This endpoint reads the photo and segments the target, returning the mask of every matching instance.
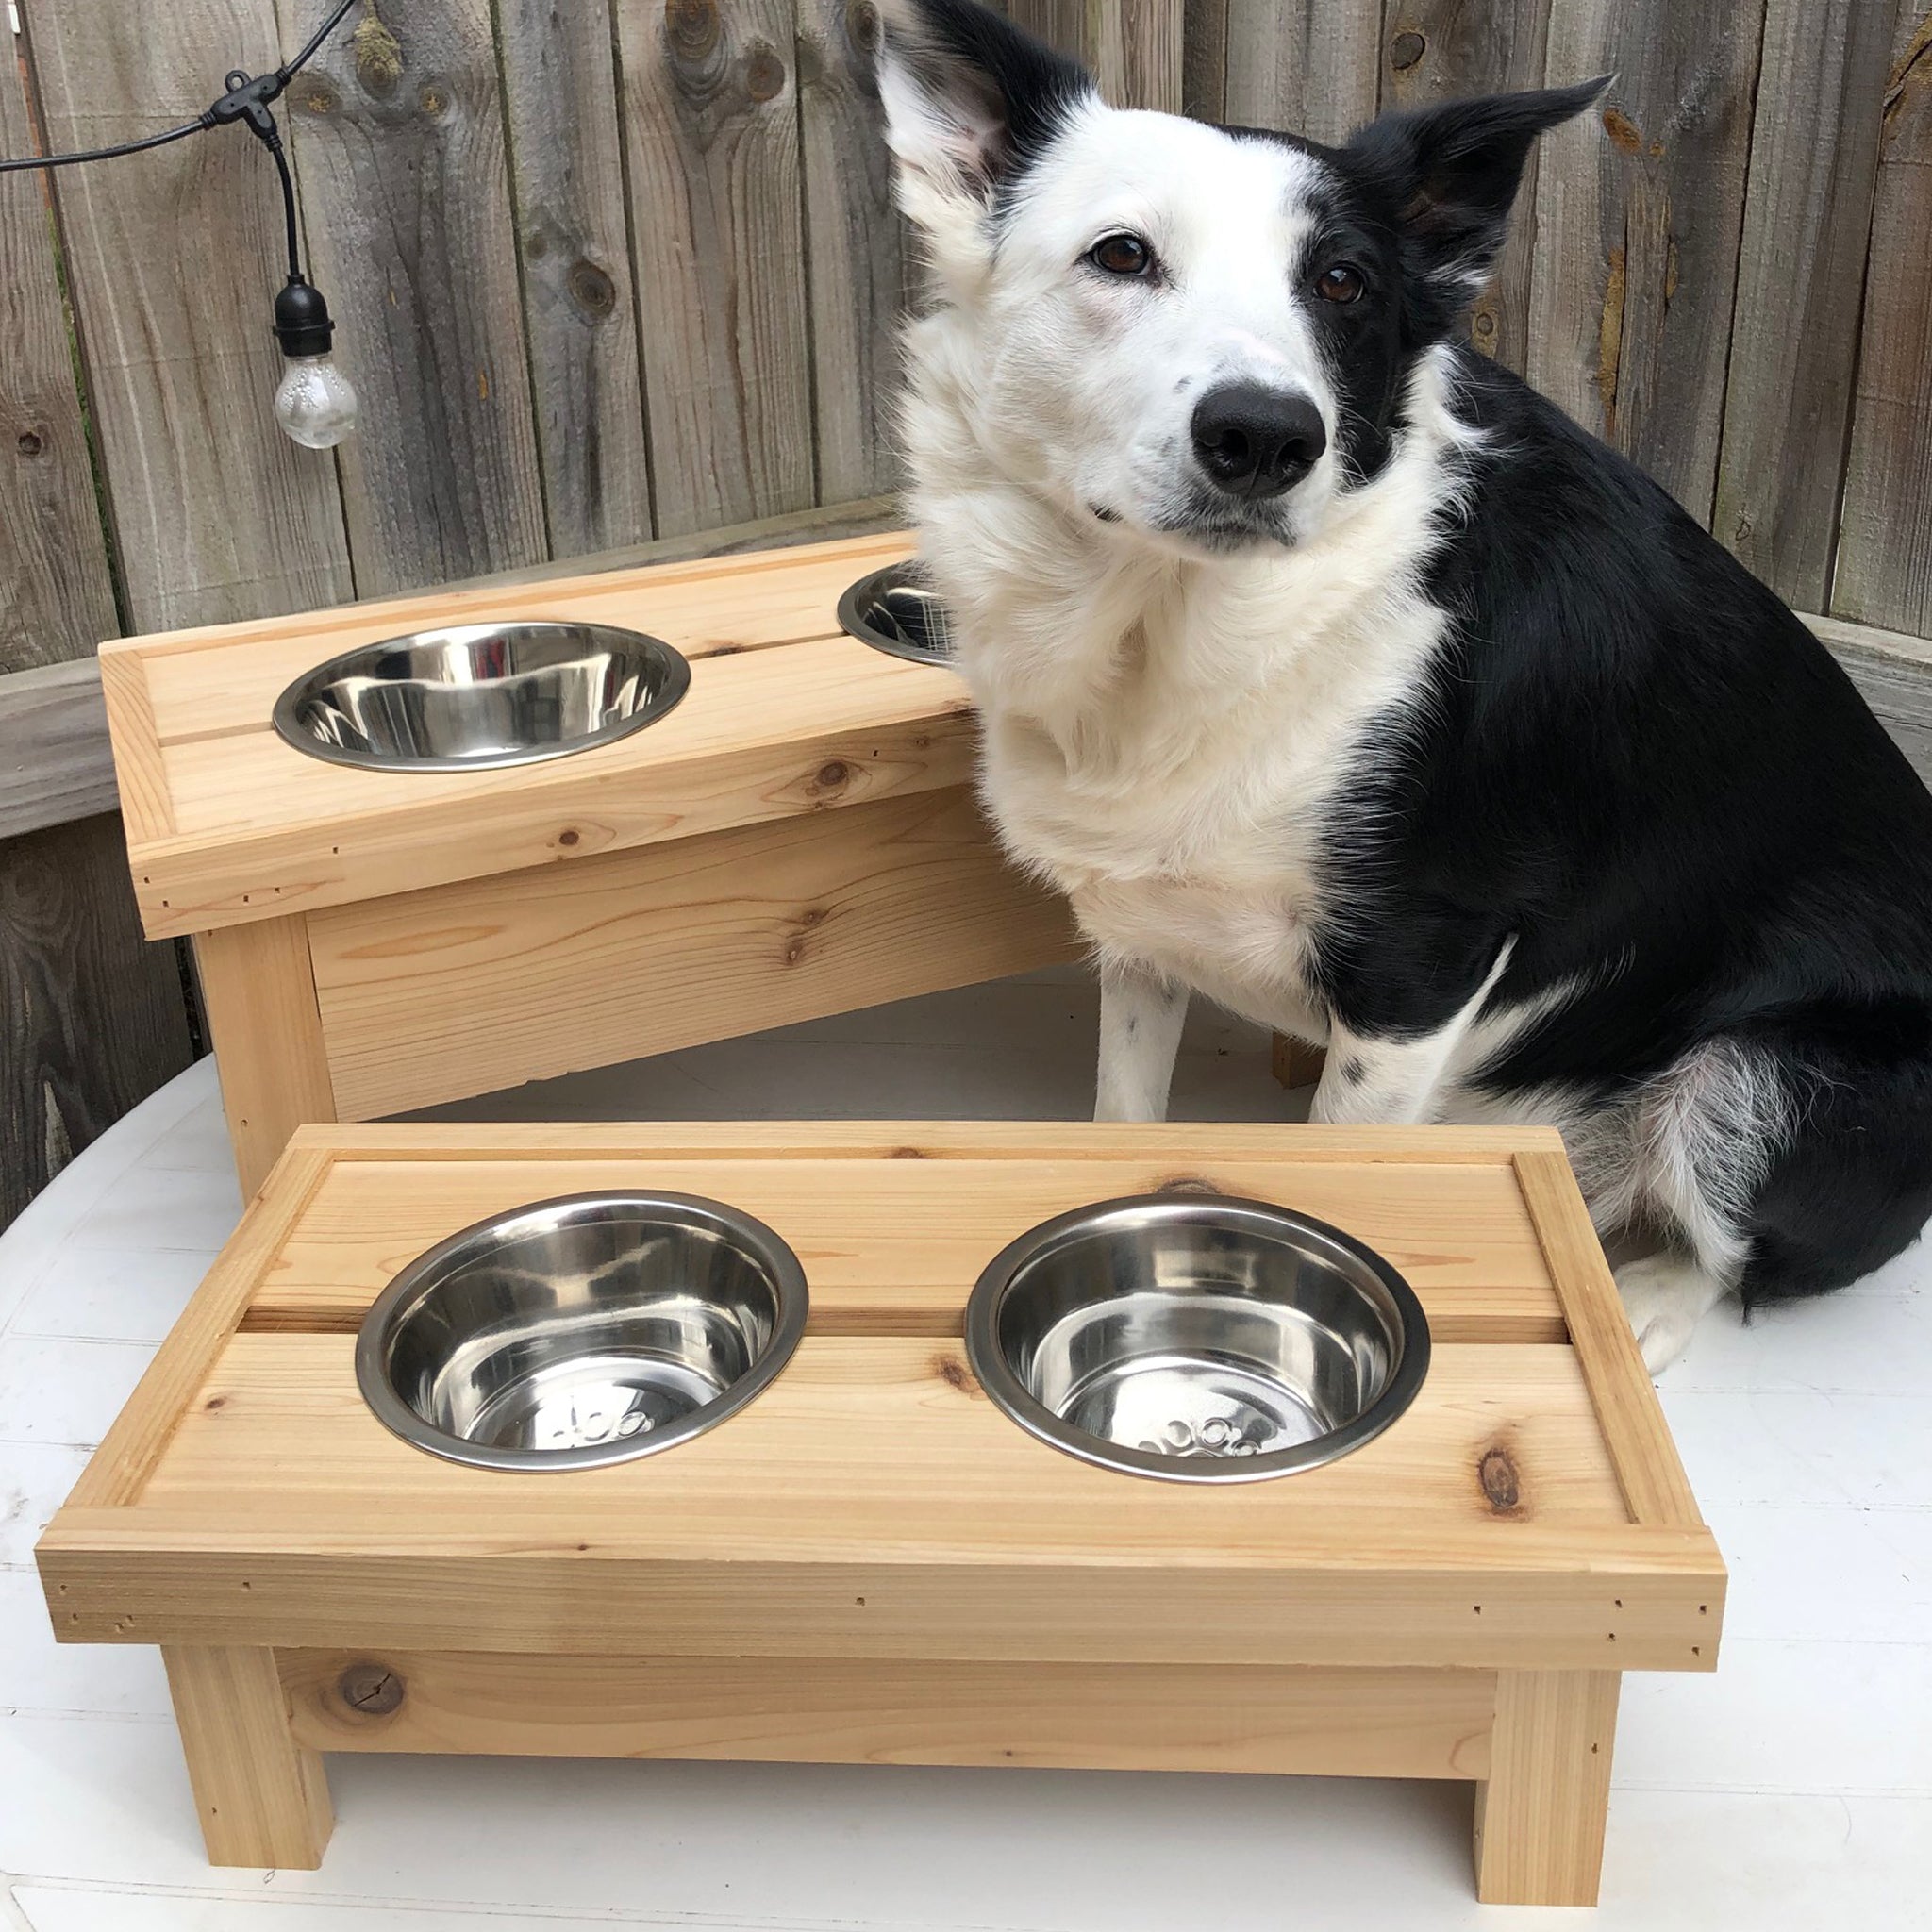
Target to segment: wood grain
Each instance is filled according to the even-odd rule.
[[[1683,1528],[1702,1521],[1574,1174],[1562,1156],[1541,1151],[1518,1155],[1515,1168],[1526,1206],[1537,1227],[1568,1324],[1574,1350],[1591,1395],[1633,1521]]]
[[[673,534],[802,508],[815,501],[808,309],[803,239],[792,0],[680,0],[668,7],[621,6],[618,10],[625,124],[658,530]]]
[[[1539,266],[1532,286],[1529,375],[1536,386],[1667,487],[1698,521],[1707,523],[1713,502],[1762,6],[1691,8],[1672,0],[1552,0],[1545,71],[1554,84],[1613,72],[1616,77],[1599,108],[1543,138],[1535,207]]]
[[[551,548],[561,558],[641,541],[653,528],[610,10],[607,1],[498,0],[497,21],[533,394]]]
[[[244,1199],[259,1189],[297,1125],[338,1118],[311,967],[308,921],[296,915],[204,933],[194,941],[201,992],[219,1071],[224,1105]]]
[[[321,51],[286,97],[290,145],[300,179],[312,272],[338,323],[337,354],[361,397],[358,431],[338,448],[358,591],[365,596],[534,561],[548,556],[490,0],[392,0],[381,16],[401,48],[399,73],[368,57],[367,44],[339,34]],[[283,53],[293,54],[314,26],[311,8],[277,0]]]
[[[889,153],[884,142],[871,62],[877,10],[851,0],[797,0],[797,55],[806,241],[808,258],[817,490],[824,504],[874,496],[897,485],[891,412],[901,380],[897,328],[908,267],[902,229],[893,204]]]
[[[90,657],[0,676],[0,841],[115,810],[118,791],[108,738],[98,661]],[[113,874],[118,891],[122,868]]]
[[[1007,866],[966,790],[892,797],[718,831],[477,883],[334,908],[310,918],[317,991],[336,1104],[347,1118],[369,1117],[1007,974],[1074,958],[1077,948],[1065,905]],[[518,1016],[513,1027],[476,1027],[479,1000]]]
[[[1412,109],[1453,98],[1541,87],[1545,75],[1550,0],[1490,0],[1490,4],[1470,7],[1464,0],[1387,0],[1384,17],[1382,107]],[[1531,149],[1507,242],[1490,286],[1477,298],[1470,321],[1471,341],[1479,348],[1521,374],[1528,365],[1532,272],[1537,250],[1536,196],[1539,153]]]
[[[1183,109],[1190,116],[1218,124],[1224,120],[1226,94],[1227,28],[1228,0],[1190,0],[1184,10]]]
[[[285,1651],[276,1656],[298,1741],[313,1750],[1091,1768],[1473,1779],[1486,1776],[1496,1685],[1491,1673],[942,1662],[859,1662],[825,1657],[737,1658],[726,1673],[712,1660]],[[349,1700],[380,1685],[375,1711]]]
[[[1850,416],[1890,37],[1886,8],[1863,0],[1767,0],[1712,527],[1723,541],[1787,600],[1808,610],[1826,608]]]
[[[237,1229],[165,1340],[71,1492],[70,1507],[112,1514],[137,1501],[186,1408],[207,1378],[304,1208],[331,1164],[330,1157],[304,1149],[290,1153],[244,1211]],[[57,1635],[64,1619],[56,1614]]]
[[[1899,0],[1891,68],[1886,83],[1862,335],[1832,609],[1838,615],[1924,636],[1932,634],[1932,253],[1924,244],[1932,221],[1932,16],[1919,0]]]
[[[212,1865],[311,1870],[319,1866],[332,1830],[334,1817],[320,1755],[291,1737],[289,1706],[273,1654],[265,1649],[166,1647],[162,1652],[176,1720],[208,1857]]]
[[[853,1157],[774,1158],[675,1156],[457,1161],[343,1160],[331,1169],[249,1309],[250,1327],[350,1331],[404,1264],[452,1233],[533,1200],[640,1184],[727,1199],[774,1228],[799,1257],[811,1283],[811,1333],[958,1337],[971,1287],[997,1252],[1024,1228],[1097,1199],[1187,1190],[1274,1201],[1347,1229],[1389,1258],[1418,1291],[1438,1343],[1565,1341],[1568,1332],[1514,1174],[1507,1165],[1406,1165],[1400,1187],[1389,1186],[1387,1163],[1299,1158],[1290,1134],[1272,1156],[1225,1153],[1205,1138],[1186,1162],[1119,1150],[1106,1158],[958,1161]]]
[[[1601,1670],[1570,1672],[1505,1671],[1499,1675],[1490,1774],[1477,1788],[1474,1839],[1478,1898],[1488,1904],[1588,1907],[1597,1904],[1621,1674]]]
[[[119,821],[110,814],[18,837],[0,846],[0,1226],[8,1224],[67,1162],[123,1114],[188,1064],[192,1053],[175,948],[144,944],[127,880]]]
[[[101,513],[93,487],[66,307],[59,282],[47,177],[24,172],[0,175],[0,337],[8,348],[0,366],[0,674],[78,658],[119,630]],[[40,147],[22,89],[23,66],[11,59],[0,78],[0,154],[21,157]]]
[[[66,168],[51,177],[131,627],[149,631],[340,601],[353,593],[335,463],[325,455],[295,448],[278,430],[271,408],[282,363],[269,328],[284,250],[281,204],[274,175],[251,139],[230,135],[186,140],[123,166]],[[255,69],[271,63],[275,48],[261,8],[242,0],[183,0],[168,8],[164,31],[130,33],[124,0],[26,0],[22,11],[50,148],[78,148],[150,134],[198,112],[238,58]]]
[[[1236,125],[1286,129],[1321,142],[1337,142],[1375,115],[1379,93],[1379,52],[1382,34],[1382,0],[1226,0],[1226,74],[1224,106],[1226,120]]]

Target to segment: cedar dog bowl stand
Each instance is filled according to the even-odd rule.
[[[1474,1785],[1476,1890],[1491,1902],[1590,1904],[1598,1886],[1621,1672],[1715,1668],[1725,1585],[1556,1134],[1534,1130],[732,1124],[691,1126],[313,1126],[299,1131],[37,1551],[51,1614],[63,1641],[161,1645],[210,1859],[224,1865],[313,1867],[331,1830],[322,1753],[362,1751],[1158,1769],[1457,1779]],[[374,1413],[358,1380],[358,1336],[391,1338],[398,1382],[434,1417],[453,1364],[457,1396],[532,1366],[518,1324],[545,1324],[586,1357],[695,1361],[717,1390],[785,1342],[790,1256],[809,1293],[798,1345],[731,1415],[657,1452],[584,1467],[576,1430],[538,1435],[554,1466],[482,1467],[420,1447]],[[1153,1441],[1171,1400],[1199,1401],[1204,1359],[1252,1380],[1305,1389],[1324,1430],[1399,1392],[1399,1410],[1345,1453],[1267,1478],[1164,1481],[1095,1463],[1023,1427],[971,1368],[992,1344],[1046,1407],[1106,1431],[1148,1391]],[[1296,1217],[1274,1258],[1212,1231],[1222,1209]],[[1111,1202],[1088,1249],[1057,1241],[1052,1224]],[[1085,1404],[1055,1364],[1136,1383]],[[1010,1284],[985,1333],[965,1312],[981,1278]],[[1164,1203],[1208,1219],[1148,1233]]]
[[[137,902],[150,938],[192,936],[244,1193],[254,1191],[298,1124],[376,1118],[583,1069],[1028,970],[1077,956],[1067,908],[1004,863],[971,795],[976,727],[963,685],[944,665],[904,660],[843,634],[841,599],[905,559],[908,539],[893,535],[516,587],[490,587],[105,644],[100,655]]]

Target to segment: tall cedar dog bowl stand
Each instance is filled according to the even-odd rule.
[[[380,1117],[547,1076],[1024,971],[1074,956],[1066,909],[1003,863],[970,795],[975,724],[952,671],[888,656],[841,633],[837,608],[848,585],[908,553],[901,535],[516,587],[479,589],[106,644],[100,654],[137,899],[150,938],[192,936],[244,1193],[255,1190],[298,1124]],[[271,724],[278,694],[309,670],[356,646],[432,628],[523,619],[608,624],[663,639],[690,660],[690,691],[668,714],[620,741],[539,763],[465,772],[359,770],[322,761],[284,743]]]
[[[38,1549],[41,1574],[63,1640],[161,1645],[210,1857],[219,1864],[315,1866],[332,1823],[321,1753],[363,1751],[1136,1768],[1459,1779],[1474,1784],[1476,1889],[1487,1901],[1582,1904],[1596,1898],[1621,1672],[1714,1668],[1725,1586],[1556,1135],[1538,1131],[966,1124],[302,1128]],[[971,1286],[1005,1245],[1049,1217],[1112,1197],[1161,1192],[1257,1198],[1315,1216],[1376,1249],[1414,1288],[1433,1338],[1425,1379],[1393,1425],[1337,1461],[1269,1481],[1194,1487],[1092,1467],[1028,1435],[981,1391],[959,1338]],[[603,1190],[673,1191],[729,1204],[789,1244],[809,1283],[804,1339],[771,1385],[719,1427],[639,1460],[568,1474],[511,1474],[442,1460],[389,1433],[358,1391],[357,1328],[392,1275],[461,1227],[528,1203]]]

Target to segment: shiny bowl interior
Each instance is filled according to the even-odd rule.
[[[1281,1475],[1337,1459],[1381,1432],[1408,1407],[1425,1375],[1430,1343],[1425,1317],[1413,1292],[1386,1260],[1341,1231],[1290,1210],[1248,1200],[1160,1197],[1113,1201],[1050,1220],[1009,1245],[984,1272],[968,1305],[967,1340],[973,1368],[991,1399],[1024,1427],[1067,1453],[1117,1471],[1183,1481],[1243,1481]]]
[[[747,1405],[784,1367],[805,1324],[807,1283],[792,1251],[761,1223],[715,1202],[669,1193],[596,1193],[536,1204],[458,1232],[408,1265],[371,1309],[358,1335],[356,1369],[364,1399],[385,1425],[418,1447],[457,1461],[497,1470],[568,1470],[600,1466],[661,1451],[714,1426]]]
[[[839,608],[839,620],[845,632],[888,654],[920,662],[949,663],[953,654],[946,608],[928,584],[919,563],[899,563],[863,577],[844,593]]]
[[[689,667],[681,653],[657,639],[609,625],[530,622],[452,627],[371,643],[326,662],[288,687],[276,703],[273,723],[285,742],[314,758],[366,769],[447,772],[531,763],[592,748],[631,733],[669,712],[689,688]]]

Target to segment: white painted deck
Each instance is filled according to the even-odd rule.
[[[1932,1927],[1932,1254],[1921,1248],[1848,1294],[1743,1327],[1721,1311],[1660,1386],[1693,1482],[1733,1572],[1723,1662],[1716,1677],[1626,1677],[1601,1912],[1479,1908],[1471,1896],[1468,1787],[1256,1778],[353,1757],[330,1761],[339,1829],[321,1873],[214,1872],[206,1865],[154,1652],[53,1645],[30,1547],[239,1214],[210,1062],[202,1062],[90,1149],[0,1241],[0,1924],[23,1932],[582,1932],[597,1926],[664,1926],[778,1932],[1392,1932],[1591,1925],[1603,1932],[1892,1932]],[[517,1117],[1080,1116],[1090,1105],[1092,995],[1063,974],[878,1009],[529,1090],[464,1111]],[[1175,1098],[1177,1117],[1266,1119],[1283,1110],[1257,1034],[1205,1011],[1191,1028]]]

